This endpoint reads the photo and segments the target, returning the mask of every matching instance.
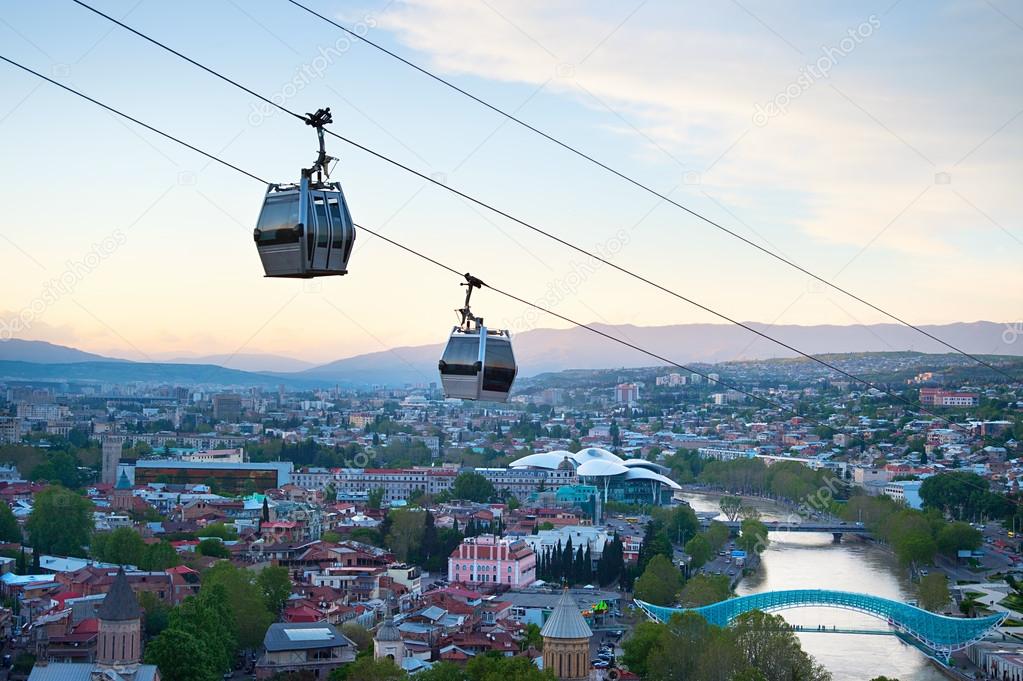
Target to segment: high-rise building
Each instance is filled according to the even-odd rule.
[[[639,400],[639,393],[640,385],[633,383],[623,383],[616,386],[615,391],[615,401],[620,404],[635,405]]]
[[[242,407],[241,395],[225,393],[214,395],[212,399],[213,409],[213,415],[215,419],[231,422],[240,420]]]

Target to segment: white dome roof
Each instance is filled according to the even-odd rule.
[[[630,469],[620,463],[613,461],[596,458],[584,462],[576,470],[577,475],[585,477],[608,477],[628,473]]]
[[[600,448],[590,447],[574,453],[563,450],[531,454],[509,463],[509,468],[532,468],[557,469],[567,456],[577,467],[589,461],[604,461],[611,462],[621,465],[623,462],[621,458],[610,452]]]
[[[640,479],[655,480],[674,489],[681,489],[680,485],[665,476],[642,467],[627,468],[625,478],[628,480],[638,480]]]
[[[580,464],[588,460],[601,460],[612,461],[620,464],[624,462],[620,457],[604,449],[595,447],[589,447],[570,455]]]
[[[668,468],[654,462],[643,459],[635,458],[624,460],[623,464],[630,468],[642,468],[650,470],[657,473],[666,474],[669,470]]]
[[[569,452],[561,450],[556,451],[531,454],[516,460],[509,464],[509,468],[540,468],[553,470],[557,470],[566,457],[573,458]]]

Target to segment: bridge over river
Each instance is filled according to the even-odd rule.
[[[688,609],[658,606],[639,600],[634,601],[652,620],[666,622],[676,613],[692,612],[702,615],[710,624],[725,627],[737,617],[747,612],[758,610],[766,612],[803,607],[824,607],[844,609],[868,614],[886,622],[891,633],[917,645],[929,654],[946,661],[953,652],[965,648],[982,639],[1005,620],[1005,613],[976,618],[947,617],[902,602],[867,594],[818,589],[799,589],[780,591],[769,591],[730,599],[706,606]],[[845,630],[841,633],[881,633],[876,630]],[[811,628],[800,631],[816,631]]]
[[[872,537],[872,533],[860,524],[836,522],[804,522],[800,517],[796,516],[794,521],[785,520],[777,521],[761,521],[767,528],[769,532],[787,532],[832,534],[836,542],[841,541],[843,534],[853,534],[866,537]],[[718,521],[727,526],[732,535],[738,535],[742,521]],[[713,519],[701,516],[700,521],[701,525],[705,530]]]

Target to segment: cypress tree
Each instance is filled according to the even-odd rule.
[[[570,536],[566,543],[562,557],[562,579],[566,582],[572,582],[574,575],[574,562],[575,556],[571,537]]]

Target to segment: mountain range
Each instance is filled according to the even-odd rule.
[[[110,381],[123,380],[162,380],[201,383],[221,382],[232,385],[275,385],[281,383],[297,386],[424,383],[438,381],[437,362],[443,350],[443,343],[395,348],[348,357],[318,366],[300,359],[267,354],[183,356],[184,352],[165,355],[177,359],[161,363],[131,362],[40,341],[14,339],[0,342],[0,378],[42,378]],[[728,361],[794,357],[798,354],[734,325],[700,324],[649,326],[592,324],[593,328],[678,363],[715,363]],[[604,369],[664,365],[668,363],[579,327],[564,329],[535,329],[516,334],[512,340],[522,377],[568,369]],[[906,351],[945,353],[950,349],[910,328],[898,324],[801,326],[752,323],[748,325],[809,354]],[[980,321],[918,327],[926,332],[972,354],[1023,356],[1023,340],[1016,342],[1018,334],[1006,333],[1009,324]]]

